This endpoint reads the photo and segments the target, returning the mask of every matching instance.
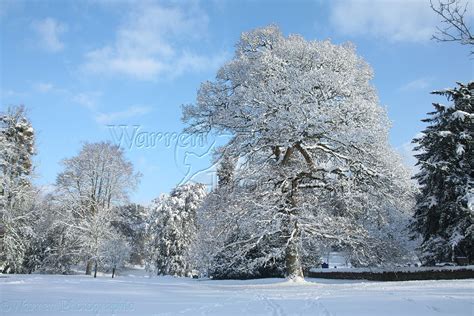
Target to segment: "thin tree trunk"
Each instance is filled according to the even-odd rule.
[[[115,264],[112,271],[112,278],[114,278],[116,268]]]
[[[94,274],[94,278],[96,278],[97,272],[97,261],[95,261]]]

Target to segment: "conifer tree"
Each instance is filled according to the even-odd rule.
[[[197,226],[196,221],[196,212],[206,194],[205,186],[201,184],[187,184],[177,187],[168,195],[164,194],[154,201],[154,205],[151,208],[147,228],[147,237],[146,246],[147,254],[146,261],[147,269],[155,272],[159,275],[190,276],[192,272],[193,268],[191,257],[191,249],[196,237]]]
[[[453,104],[449,106],[434,102],[435,111],[428,113],[430,117],[422,121],[429,124],[420,136],[412,141],[418,145],[414,148],[420,153],[415,156],[419,159],[420,172],[415,176],[421,187],[416,206],[415,219],[413,226],[414,231],[420,233],[423,239],[421,247],[423,264],[433,264],[437,262],[452,261],[458,256],[467,257],[473,262],[473,213],[474,193],[473,184],[474,164],[473,141],[474,127],[473,122],[474,94],[474,81],[467,84],[458,83],[458,88],[432,92],[436,94],[446,96]]]
[[[26,258],[30,248],[34,233],[31,225],[35,217],[33,205],[35,192],[31,182],[31,177],[33,170],[32,157],[35,152],[35,136],[33,128],[26,114],[23,106],[9,108],[6,112],[0,114],[0,228],[4,233],[3,240],[0,240],[3,249],[0,254],[0,270],[11,272],[23,272]]]

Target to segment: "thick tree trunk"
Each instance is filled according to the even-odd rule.
[[[95,261],[94,272],[94,278],[96,278],[97,272],[97,261]]]
[[[301,264],[300,255],[297,243],[295,239],[297,238],[297,233],[293,238],[289,240],[286,250],[285,257],[286,273],[286,277],[291,280],[295,280],[299,278],[304,278]]]
[[[87,275],[91,275],[92,262],[89,259],[86,264],[86,270],[85,274]]]
[[[11,266],[7,264],[4,268],[2,272],[4,274],[8,273],[10,267]]]
[[[283,222],[282,232],[288,237],[285,251],[285,259],[286,277],[291,280],[303,279],[304,277],[302,269],[298,243],[301,237],[297,221],[297,198],[296,194],[298,189],[298,184],[300,180],[300,176],[297,175],[296,177],[292,179],[290,187],[283,187],[282,192],[285,196],[285,200],[283,208],[284,213],[286,213],[286,218]],[[302,148],[300,144],[296,144],[295,147],[288,147],[281,162],[282,167],[290,162],[290,158],[295,148],[301,152],[310,168],[312,168],[312,163],[311,158],[306,151]],[[279,149],[274,152],[277,158],[279,157],[280,153]]]
[[[284,230],[288,238],[285,251],[285,255],[286,277],[291,280],[296,280],[300,278],[304,278],[302,269],[298,242],[300,239],[300,233],[296,219],[296,207],[297,203],[295,193],[296,193],[298,180],[294,178],[291,188],[288,193],[287,198],[286,207],[289,208],[287,216],[287,221],[283,224],[285,224]]]
[[[114,266],[112,270],[112,278],[114,278],[116,267]]]

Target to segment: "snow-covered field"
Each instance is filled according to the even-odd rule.
[[[2,315],[209,315],[418,315],[473,315],[474,307],[474,280],[411,281],[405,282],[380,282],[310,279],[300,283],[290,283],[282,279],[266,279],[242,281],[232,280],[218,281],[163,277],[148,277],[144,275],[123,275],[113,279],[103,276],[94,279],[88,276],[78,275],[70,276],[48,275],[2,275],[0,279],[0,310]]]

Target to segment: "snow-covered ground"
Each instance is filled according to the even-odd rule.
[[[474,307],[474,280],[415,281],[399,282],[379,282],[311,279],[298,283],[291,283],[281,279],[267,279],[240,281],[234,280],[217,281],[164,277],[149,277],[135,273],[128,275],[123,275],[113,279],[103,276],[96,279],[82,275],[67,276],[53,275],[0,275],[0,315],[202,315],[375,315],[473,315]]]

